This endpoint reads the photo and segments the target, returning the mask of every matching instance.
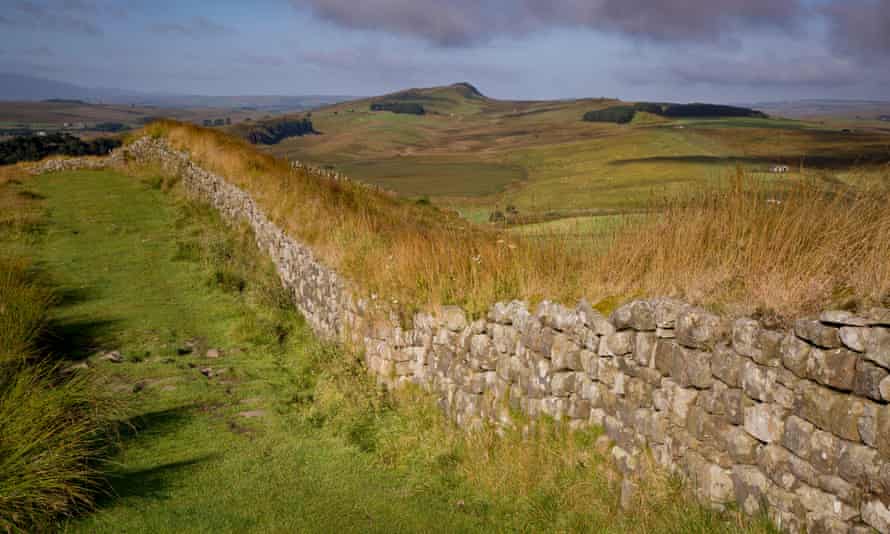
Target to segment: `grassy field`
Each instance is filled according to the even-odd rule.
[[[250,235],[242,229],[225,229],[210,210],[162,192],[168,182],[146,173],[141,180],[111,172],[74,172],[40,177],[9,186],[29,202],[17,204],[17,211],[43,212],[39,233],[28,239],[4,233],[12,248],[30,255],[63,297],[53,315],[69,356],[87,365],[76,373],[101,380],[108,395],[127,408],[116,455],[105,466],[109,484],[93,513],[58,525],[64,532],[521,532],[772,532],[767,523],[709,511],[693,503],[676,482],[654,477],[634,514],[620,513],[614,477],[594,443],[598,431],[571,433],[546,423],[531,437],[485,431],[470,435],[449,426],[431,400],[415,390],[391,397],[377,388],[351,354],[317,342],[283,296],[271,265],[255,255]],[[119,363],[103,357],[111,350],[119,352]]]
[[[873,127],[859,127],[853,132],[842,132],[850,125],[827,121],[804,121],[780,118],[668,119],[642,113],[629,125],[581,122],[583,112],[615,105],[615,100],[590,99],[546,102],[509,102],[468,95],[464,86],[455,86],[416,90],[395,97],[427,106],[428,114],[419,116],[368,111],[371,99],[345,103],[313,111],[313,122],[322,135],[290,139],[266,149],[275,155],[334,167],[355,178],[379,185],[407,196],[429,195],[438,204],[471,213],[512,205],[531,217],[546,214],[568,217],[639,210],[657,197],[689,193],[735,172],[736,165],[750,172],[761,172],[776,164],[790,165],[793,172],[780,178],[794,180],[805,176],[831,179],[851,169],[890,161],[890,133]],[[505,170],[491,177],[481,169],[495,166]],[[457,162],[452,168],[435,164],[445,157]],[[521,179],[506,179],[508,170]]]

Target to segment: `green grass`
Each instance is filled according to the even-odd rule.
[[[128,425],[124,427],[119,451],[108,466],[110,487],[95,513],[60,525],[66,532],[488,532],[492,531],[689,532],[768,532],[767,524],[739,522],[737,515],[713,513],[693,503],[675,483],[653,485],[642,513],[624,514],[618,510],[616,488],[606,462],[593,446],[596,430],[573,434],[544,423],[538,438],[524,439],[518,433],[500,437],[493,430],[470,435],[451,427],[428,396],[412,391],[393,397],[380,392],[352,355],[315,341],[304,321],[288,306],[270,264],[256,256],[248,231],[225,228],[208,208],[175,200],[143,181],[110,172],[80,172],[38,177],[28,186],[45,197],[46,215],[43,236],[26,247],[65,297],[54,319],[91,367],[79,373],[104,379],[108,393],[129,405]],[[105,362],[96,355],[110,349],[121,351],[123,363]],[[222,358],[206,358],[207,348],[222,349]],[[203,367],[214,371],[209,379],[200,372]]]
[[[492,163],[426,158],[401,157],[390,160],[348,163],[337,167],[348,176],[362,176],[363,180],[388,190],[396,191],[405,196],[443,196],[470,197],[492,195],[511,185],[522,181],[525,177],[523,169],[519,167]]]

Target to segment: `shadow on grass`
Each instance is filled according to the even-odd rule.
[[[218,455],[204,454],[185,460],[158,464],[142,469],[129,469],[124,466],[112,464],[106,476],[107,489],[96,502],[97,509],[109,506],[119,499],[132,497],[161,500],[169,497],[167,489],[173,481],[181,472],[214,459]],[[151,439],[178,431],[192,416],[193,404],[179,407],[147,413],[132,417],[121,424],[119,432],[119,439],[121,446],[131,445],[138,441]]]

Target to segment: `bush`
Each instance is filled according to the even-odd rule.
[[[767,118],[766,114],[752,109],[732,106],[696,103],[690,104],[672,104],[667,106],[662,115],[666,117],[675,118],[714,117],[738,117]]]
[[[274,121],[267,121],[250,128],[244,137],[252,144],[264,144],[268,145],[275,144],[288,137],[301,136],[316,133],[313,124],[309,118],[301,119],[282,119]]]
[[[28,136],[18,137],[0,143],[0,165],[16,163],[20,161],[36,161],[51,155],[82,156],[94,155],[98,156],[105,155],[122,144],[118,139],[100,138],[87,142],[66,133],[57,133],[44,136]]]
[[[425,109],[421,104],[408,102],[379,102],[371,104],[370,109],[372,111],[387,111],[399,114],[406,114],[423,115],[426,113]]]
[[[599,110],[591,111],[584,114],[583,120],[590,122],[608,122],[622,124],[631,122],[635,115],[635,109],[631,106],[615,106]]]

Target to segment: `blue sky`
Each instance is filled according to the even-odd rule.
[[[469,81],[491,96],[506,98],[563,98],[611,95],[627,99],[700,100],[731,102],[803,98],[890,99],[890,0],[675,0],[669,3],[644,0],[269,0],[242,1],[102,0],[0,0],[0,71],[32,75],[89,86],[132,90],[219,95],[252,94],[377,94],[404,88]]]

